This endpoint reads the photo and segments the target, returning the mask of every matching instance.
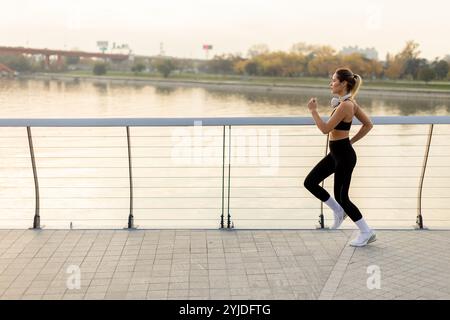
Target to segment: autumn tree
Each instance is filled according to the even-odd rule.
[[[351,54],[344,54],[339,56],[340,60],[340,64],[341,66],[350,68],[353,72],[358,74],[365,78],[371,78],[378,77],[382,74],[383,68],[381,62],[371,59],[366,58],[363,54],[359,53],[353,53]]]
[[[328,46],[315,47],[313,52],[311,52],[312,58],[308,63],[307,68],[310,75],[315,76],[323,76],[327,77],[331,75],[339,65],[339,58],[335,55],[335,51],[332,47]]]
[[[405,78],[410,77],[408,78],[416,79],[418,74],[418,70],[424,65],[423,59],[419,59],[420,51],[418,50],[419,44],[412,41],[408,41],[402,51],[394,56],[388,55],[386,61],[386,65],[385,74],[387,77],[392,79]]]
[[[397,56],[393,56],[388,53],[386,59],[385,71],[384,72],[385,76],[390,79],[398,79],[402,75],[403,69],[403,63]]]
[[[270,52],[269,47],[265,44],[255,44],[249,48],[247,55],[250,59],[263,54],[267,54]]]

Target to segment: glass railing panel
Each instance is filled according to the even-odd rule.
[[[317,199],[313,198],[303,185],[304,179],[309,171],[325,154],[326,136],[318,134],[317,129],[310,126],[233,126],[231,144],[231,192],[230,209],[233,222],[237,228],[281,228],[286,229],[313,228],[317,225],[321,209],[320,203]]]
[[[143,228],[219,228],[222,211],[223,140],[223,127],[204,127],[199,125],[188,127],[134,127],[129,131],[131,136],[134,189],[134,213],[136,226]]]
[[[414,228],[416,218],[418,190],[427,140],[428,125],[375,125],[368,135],[353,145],[358,157],[357,164],[353,174],[349,195],[351,199],[374,228]],[[354,224],[349,220],[343,223],[343,228],[353,228]],[[353,126],[350,136],[354,136],[360,126]],[[326,185],[331,188],[334,179],[330,179]]]
[[[27,137],[27,131],[25,127],[0,127],[0,228],[28,228],[32,227],[33,219],[35,212],[35,192],[33,175],[31,165],[29,145]]]
[[[423,187],[422,200],[422,212],[425,227],[432,228],[448,228],[450,225],[450,125],[434,125],[433,130],[428,161]]]
[[[68,228],[72,227],[77,229],[92,228],[119,229],[125,227],[129,211],[129,186],[126,132],[124,127],[70,127],[62,128],[34,127],[32,131],[39,183],[41,225],[45,228]]]

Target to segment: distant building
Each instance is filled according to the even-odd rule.
[[[132,50],[130,48],[128,44],[123,44],[119,45],[114,42],[112,47],[110,51],[110,53],[115,54],[123,54],[128,55],[126,54],[131,54]]]
[[[350,46],[348,47],[343,47],[341,51],[340,50],[340,54],[347,55],[355,53],[359,53],[368,59],[377,60],[378,60],[378,53],[376,49],[372,47],[373,48],[366,48],[364,49],[357,46],[354,47]]]

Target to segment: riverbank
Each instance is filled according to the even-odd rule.
[[[106,83],[138,85],[146,85],[173,87],[200,87],[209,89],[229,91],[262,92],[267,92],[283,94],[294,94],[303,91],[322,93],[329,92],[328,86],[329,82],[327,79],[313,78],[297,78],[292,80],[288,79],[258,77],[258,78],[227,76],[215,76],[175,75],[168,78],[164,78],[156,76],[140,75],[128,75],[121,73],[98,76],[80,72],[75,72],[71,73],[39,73],[23,75],[19,78],[28,79],[50,80],[67,81],[84,81]],[[364,90],[360,90],[360,96],[375,96],[421,98],[431,97],[435,98],[450,99],[450,82],[431,83],[428,86],[424,83],[414,83],[406,81],[366,81],[364,84]]]

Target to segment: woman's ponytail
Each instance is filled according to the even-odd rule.
[[[340,82],[346,81],[347,83],[347,92],[351,94],[350,98],[355,98],[362,84],[362,80],[361,76],[357,74],[352,72],[349,68],[340,68],[336,70],[336,75]]]
[[[357,94],[362,84],[362,78],[358,74],[354,74],[355,84],[350,93],[351,93],[351,97],[353,100]]]

